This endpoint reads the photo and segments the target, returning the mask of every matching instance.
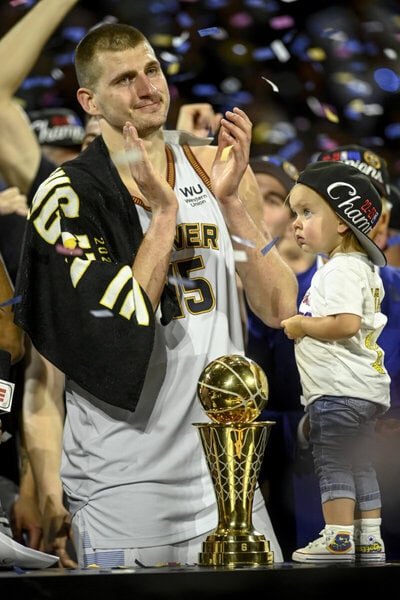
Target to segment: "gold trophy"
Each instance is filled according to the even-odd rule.
[[[203,371],[199,379],[197,390],[201,404],[212,423],[193,423],[198,429],[216,495],[218,514],[218,525],[215,531],[206,537],[199,555],[199,566],[233,566],[246,565],[250,566],[271,565],[274,560],[269,541],[253,528],[252,519],[253,500],[259,473],[271,427],[275,423],[271,421],[254,422],[266,405],[268,398],[268,383],[265,373],[257,363],[241,355],[225,355],[211,362]]]

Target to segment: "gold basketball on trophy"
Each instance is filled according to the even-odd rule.
[[[222,423],[250,423],[257,418],[267,403],[269,390],[267,378],[261,367],[254,361],[244,356],[238,355],[225,355],[209,363],[202,372],[198,381],[197,392],[203,408],[210,419],[215,422]]]

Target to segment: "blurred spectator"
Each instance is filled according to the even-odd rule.
[[[260,365],[267,375],[269,386],[269,397],[267,407],[261,414],[260,419],[274,421],[268,441],[265,457],[260,472],[260,485],[273,523],[279,533],[284,560],[290,560],[293,548],[297,543],[299,523],[296,512],[294,459],[297,425],[303,414],[300,402],[301,388],[294,355],[293,344],[285,335],[282,329],[269,327],[254,315],[246,302],[247,322],[247,341],[246,354]],[[250,158],[250,164],[254,172],[262,194],[263,202],[263,222],[275,240],[278,251],[296,275],[299,287],[298,296],[298,304],[303,296],[317,267],[317,257],[306,253],[296,245],[292,229],[293,215],[285,199],[298,177],[298,169],[283,157],[276,155],[256,155]]]
[[[38,186],[62,161],[71,158],[79,153],[84,131],[78,116],[72,111],[57,107],[53,110],[45,109],[28,115],[14,95],[36,63],[48,39],[78,0],[41,0],[0,38],[0,61],[2,65],[0,72],[0,171],[2,179],[8,188],[1,193],[0,206],[3,198],[3,206],[13,198],[14,208],[19,204],[19,208],[11,214],[3,213],[0,219],[0,249],[12,281],[15,284],[26,221],[23,205],[25,201],[29,205]],[[20,421],[25,374],[24,361],[20,361],[11,368],[10,378],[15,384],[14,410],[2,421],[11,437],[0,449],[1,475],[8,479],[8,512],[12,520],[14,535],[20,540],[24,530],[29,533],[25,541],[38,550],[41,542],[40,520],[36,508],[36,494],[29,461],[24,453],[23,434],[20,429]],[[62,394],[58,401],[63,402]],[[26,359],[31,355],[28,351]]]
[[[398,187],[391,184],[390,189],[389,199],[392,205],[386,240],[386,244],[384,250],[389,265],[390,265],[400,268],[400,191]]]

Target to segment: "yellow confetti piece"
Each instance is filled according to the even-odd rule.
[[[325,114],[328,120],[332,122],[337,123],[339,122],[339,119],[337,115],[331,111],[328,107],[324,107]]]
[[[167,34],[158,33],[151,36],[151,41],[152,45],[154,45],[162,47],[170,47],[172,43],[172,36]]]
[[[309,48],[307,53],[310,58],[311,59],[317,61],[322,61],[326,60],[326,54],[324,50],[322,48],[318,47],[312,47],[314,48]]]
[[[224,148],[221,155],[221,160],[225,161],[226,160],[228,159],[230,151],[232,147],[233,146],[229,146],[225,148]]]
[[[175,62],[173,63],[172,63],[168,66],[167,71],[168,75],[176,75],[178,72],[179,74],[180,66],[179,62]]]

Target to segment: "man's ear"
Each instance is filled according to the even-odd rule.
[[[91,91],[87,88],[79,88],[76,94],[78,102],[86,113],[92,116],[96,116],[99,114],[96,108]]]

